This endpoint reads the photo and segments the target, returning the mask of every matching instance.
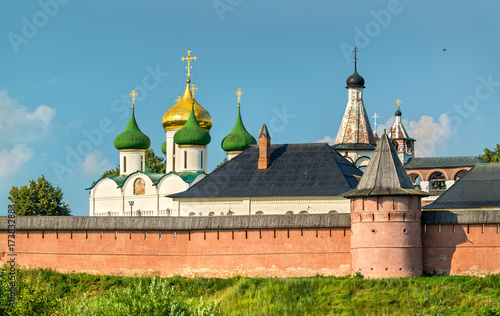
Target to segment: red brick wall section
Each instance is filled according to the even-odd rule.
[[[428,273],[435,273],[441,275],[486,275],[490,273],[496,274],[500,274],[500,239],[499,224],[458,224],[454,225],[422,225],[423,259],[424,271]]]
[[[54,268],[60,271],[118,275],[145,274],[165,276],[180,275],[186,276],[229,277],[235,275],[258,277],[270,276],[277,277],[311,276],[316,274],[329,275],[345,275],[349,274],[350,248],[350,228],[295,229],[265,229],[210,231],[84,231],[33,231],[16,231],[16,260],[21,266]],[[1,242],[0,251],[6,251],[7,239],[6,231],[0,231]],[[8,257],[4,256],[1,261],[6,262]]]

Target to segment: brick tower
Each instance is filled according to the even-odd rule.
[[[356,189],[343,195],[351,200],[351,275],[358,273],[370,278],[401,277],[409,277],[422,275],[421,208],[421,197],[429,195],[425,192],[415,189],[387,135],[385,130],[367,168]]]

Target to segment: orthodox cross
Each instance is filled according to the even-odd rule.
[[[241,96],[245,93],[241,90],[240,86],[235,93],[235,95],[237,95],[238,104],[238,108],[240,108],[240,106]]]
[[[128,95],[131,97],[132,103],[132,109],[135,109],[135,100],[137,95],[138,95],[136,91],[133,89],[131,93]]]
[[[175,101],[176,103],[180,101],[181,98],[180,94]]]
[[[197,60],[197,58],[196,56],[192,56],[190,55],[191,51],[189,48],[187,52],[189,56],[180,58],[183,60],[182,61],[188,60],[187,61],[188,64],[186,68],[187,70],[188,81],[190,81],[190,77],[191,73],[190,71],[192,67],[190,64],[191,60]]]
[[[377,118],[378,118],[380,117],[376,114],[378,113],[373,113],[375,114],[371,117],[374,119],[374,128],[376,134],[377,132]]]
[[[357,52],[359,52],[359,51],[355,45],[353,52],[352,50],[353,53],[354,51],[354,57],[355,67],[355,71],[357,71]]]
[[[395,102],[397,103],[398,109],[399,111],[400,107],[400,103],[403,102],[398,98]]]
[[[191,83],[191,90],[192,96],[194,99],[195,93],[198,89],[195,85],[194,82],[192,85]]]

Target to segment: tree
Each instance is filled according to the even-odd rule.
[[[226,158],[215,167],[213,171],[214,171],[221,167],[226,163],[228,162],[227,156]]]
[[[10,191],[10,195],[8,198],[15,206],[15,213],[19,216],[69,216],[71,212],[68,205],[62,202],[63,194],[62,190],[58,187],[54,187],[50,182],[45,179],[44,174],[36,180],[30,180],[28,185],[17,187],[13,186]]]
[[[155,173],[165,174],[166,166],[164,162],[164,158],[156,156],[153,149],[151,148],[150,148],[146,150],[145,156],[145,160],[146,166],[147,166]],[[118,176],[120,173],[120,166],[119,164],[116,168],[105,171],[101,176],[101,178],[107,177]]]
[[[495,149],[493,151],[487,148],[484,149],[484,154],[480,155],[478,157],[487,163],[498,162],[500,162],[500,144],[497,144]]]

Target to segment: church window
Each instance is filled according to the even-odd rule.
[[[258,211],[254,214],[257,215],[263,215],[265,214],[261,211]]]
[[[184,154],[184,169],[187,169],[187,151],[185,151]]]
[[[392,144],[396,152],[398,151],[398,142],[397,141],[393,141]]]
[[[469,170],[460,170],[460,171],[456,173],[455,177],[455,181],[457,181],[465,175],[468,171]]]
[[[331,210],[327,213],[330,214],[336,214],[339,213],[335,210]]]
[[[203,155],[203,151],[201,151],[200,154],[201,158],[200,159],[200,168],[203,169],[203,157],[204,159]]]
[[[434,193],[431,191],[442,191],[446,190],[446,178],[444,174],[438,171],[431,174],[431,175],[429,179],[430,183],[431,193]],[[433,192],[436,193],[438,192]]]
[[[230,211],[229,212],[228,210],[227,215],[230,216],[234,215],[234,212]]]
[[[419,175],[415,173],[413,173],[409,175],[409,177],[413,184],[414,188],[419,189],[421,189],[421,179]]]
[[[123,160],[123,172],[126,173],[126,157],[124,157]]]
[[[293,215],[294,214],[293,211],[288,211],[287,210],[286,215]]]
[[[176,146],[174,142],[173,146],[173,150],[172,161],[173,162],[172,167],[173,171],[175,171],[175,154],[176,156],[175,150]]]
[[[300,211],[299,214],[300,215],[308,214],[308,212],[304,210],[302,211]]]
[[[141,178],[139,178],[134,181],[134,195],[141,195],[145,194],[145,183],[143,179]]]
[[[195,213],[194,212],[191,212],[187,215],[191,217],[195,216]]]
[[[214,212],[211,212],[207,215],[210,216],[214,216]]]
[[[141,154],[141,170],[140,168],[141,172],[144,171],[143,166],[144,162],[143,161],[143,157]]]

